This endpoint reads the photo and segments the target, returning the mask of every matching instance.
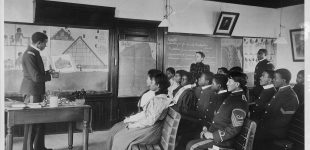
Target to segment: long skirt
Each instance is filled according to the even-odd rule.
[[[155,123],[154,125],[142,128],[134,128],[130,129],[126,128],[125,124],[124,122],[120,122],[116,124],[109,130],[107,139],[106,144],[106,150],[131,150],[132,145],[139,143],[148,144],[155,144],[159,142],[161,135],[162,127],[162,123],[160,122]]]

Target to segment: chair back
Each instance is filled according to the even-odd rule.
[[[234,146],[235,150],[252,150],[254,139],[255,134],[256,130],[256,126],[257,126],[255,122],[247,118],[246,118],[244,122],[243,126],[240,133],[237,136],[234,141]]]
[[[163,150],[174,150],[175,148],[175,144],[177,132],[180,120],[181,119],[181,115],[172,108],[170,107],[167,109],[169,109],[164,121],[163,124],[162,134],[160,142],[160,146],[161,146]]]

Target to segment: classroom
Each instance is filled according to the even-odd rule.
[[[0,35],[1,55],[1,86],[0,149],[11,150],[139,150],[287,150],[303,150],[308,148],[306,130],[308,113],[305,99],[309,98],[310,77],[308,60],[310,53],[305,50],[310,48],[309,41],[310,22],[309,2],[300,0],[129,0],[0,0],[2,17]]]

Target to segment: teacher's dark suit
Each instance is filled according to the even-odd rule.
[[[23,76],[23,80],[21,86],[21,92],[24,96],[24,101],[27,103],[31,102],[34,103],[42,102],[43,98],[43,96],[45,93],[45,82],[51,80],[51,76],[50,76],[49,72],[44,70],[44,65],[39,51],[30,46],[29,46],[23,55],[22,60]],[[35,150],[39,150],[44,149],[44,132],[43,125],[36,124],[34,125],[25,125],[23,150],[32,150],[32,143],[34,143],[34,148]]]

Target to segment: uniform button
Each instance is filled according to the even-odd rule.
[[[200,92],[203,93],[203,91]]]
[[[212,104],[212,102],[209,103]]]
[[[208,111],[208,110],[209,109],[205,110]]]
[[[275,96],[272,97],[275,98]]]
[[[216,123],[214,121],[211,123]]]
[[[199,98],[198,101],[200,100]]]
[[[207,118],[207,116],[204,117]]]
[[[270,103],[267,105],[270,106]]]
[[[261,97],[257,98],[260,99],[260,98]]]
[[[222,104],[227,104],[225,102]]]
[[[267,114],[267,111],[265,111],[265,114]]]

